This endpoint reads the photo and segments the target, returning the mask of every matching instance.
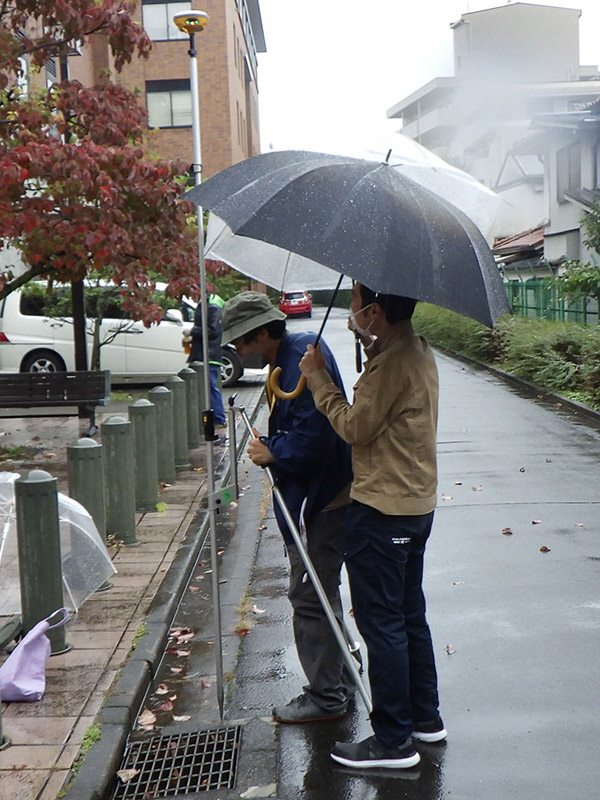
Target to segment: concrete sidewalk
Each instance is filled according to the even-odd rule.
[[[190,451],[191,469],[178,471],[176,484],[161,489],[159,500],[166,504],[166,510],[136,515],[137,546],[110,548],[117,574],[112,578],[112,589],[94,594],[67,625],[67,642],[73,647],[68,653],[51,657],[46,664],[46,693],[39,703],[2,703],[2,729],[12,743],[0,753],[0,800],[55,800],[78,772],[80,753],[96,741],[99,723],[103,734],[95,748],[113,756],[106,768],[115,771],[114,759],[134,720],[129,717],[136,712],[162,656],[172,619],[206,536],[207,514],[201,507],[206,493],[205,444]],[[41,467],[58,479],[59,490],[67,493],[66,472],[66,446],[80,437],[78,419],[70,417],[44,418],[2,419],[0,445],[16,455],[1,462],[0,469],[21,472]],[[250,415],[258,408],[262,394],[262,382],[250,384],[240,392]],[[223,444],[215,446],[215,468],[217,485],[228,469],[228,448]],[[240,420],[236,428],[239,440],[245,430]],[[106,417],[117,412],[113,407],[101,416]]]

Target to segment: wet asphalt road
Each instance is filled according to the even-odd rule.
[[[438,664],[442,714],[450,734],[445,745],[419,745],[421,764],[412,770],[359,775],[335,765],[327,755],[334,740],[352,740],[372,733],[360,699],[345,719],[324,724],[281,726],[272,751],[256,752],[256,762],[269,759],[281,800],[361,799],[558,800],[600,797],[598,686],[600,607],[600,435],[594,427],[534,397],[522,396],[496,377],[439,354],[441,387],[439,437],[439,503],[427,557],[425,587]],[[243,461],[241,475],[244,492],[222,527],[226,671],[232,670],[225,719],[268,718],[271,707],[300,693],[303,679],[296,660],[286,597],[287,573],[281,542],[258,470]],[[214,720],[214,698],[211,686],[212,652],[209,599],[203,583],[206,564],[199,565],[195,592],[187,593],[177,622],[197,629],[204,620],[206,632],[193,645],[180,686],[177,713]],[[335,312],[326,333],[350,387],[354,379],[352,343],[341,312]],[[244,568],[255,559],[246,604],[239,605],[245,584]],[[313,320],[290,322],[290,330],[317,329],[319,311]],[[169,680],[179,677],[167,671],[182,661],[172,652],[164,662]]]

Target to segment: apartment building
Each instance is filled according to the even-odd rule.
[[[535,115],[578,112],[600,96],[600,74],[597,66],[584,66],[579,63],[579,26],[581,10],[518,2],[462,15],[451,27],[454,47],[454,76],[436,78],[401,100],[388,110],[387,117],[402,119],[402,134],[414,139],[445,159],[468,172],[502,195],[506,200],[497,232],[499,236],[508,236],[549,223],[549,207],[542,151],[521,144],[531,133],[530,126]]]
[[[119,73],[114,72],[105,40],[100,37],[92,38],[79,55],[72,54],[68,60],[69,76],[87,85],[95,83],[102,70],[108,70],[113,80],[139,93],[139,101],[147,107],[149,118],[148,145],[151,150],[165,159],[182,158],[191,164],[193,160],[192,113],[190,78],[189,37],[173,24],[174,14],[192,9],[206,12],[210,18],[206,29],[195,36],[197,52],[203,177],[207,177],[243,159],[259,153],[259,125],[257,53],[266,51],[259,0],[193,0],[189,2],[171,2],[163,0],[141,0],[133,18],[143,27],[154,44],[149,59],[136,59]],[[60,65],[50,62],[48,80],[56,79]]]

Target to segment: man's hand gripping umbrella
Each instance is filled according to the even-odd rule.
[[[372,705],[370,697],[360,675],[359,664],[361,660],[356,646],[348,631],[343,631],[340,626],[305,547],[300,533],[280,491],[277,486],[270,468],[265,464],[263,468],[271,486],[275,498],[283,514],[301,558],[320,602],[333,634],[340,648],[345,663],[354,679],[368,712],[372,712]],[[243,406],[234,406],[235,410],[239,411],[246,426],[250,437],[256,441],[257,437]]]

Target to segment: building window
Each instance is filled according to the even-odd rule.
[[[50,58],[46,63],[45,67],[46,83],[47,89],[57,82],[57,63],[54,58]]]
[[[188,34],[179,30],[173,23],[173,16],[178,13],[191,10],[191,2],[155,2],[155,0],[143,0],[142,16],[143,24],[145,31],[151,40],[158,41],[166,40],[189,39]]]
[[[581,159],[580,146],[578,143],[561,149],[557,152],[557,201],[560,203],[566,202],[565,193],[571,191],[581,188]]]
[[[192,125],[192,106],[190,84],[189,78],[179,80],[155,80],[146,82],[146,93],[148,116],[148,123],[150,128],[188,127]]]
[[[17,82],[20,98],[27,98],[29,90],[29,67],[27,59],[21,56],[18,60],[20,71],[17,77]]]

